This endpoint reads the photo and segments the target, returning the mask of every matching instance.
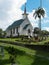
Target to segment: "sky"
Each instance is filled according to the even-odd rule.
[[[39,20],[38,17],[35,21],[35,18],[33,16],[34,11],[40,6],[40,0],[0,0],[0,28],[3,28],[1,29],[6,30],[6,28],[10,25],[16,20],[22,19],[22,13],[24,12],[25,2],[26,4],[27,11],[29,15],[28,14],[28,19],[29,19],[33,27],[34,29],[34,27],[38,27]],[[41,28],[42,30],[46,30],[49,31],[49,0],[42,0],[42,7],[44,8],[45,12],[45,16],[46,17],[42,18],[41,25],[42,27]]]

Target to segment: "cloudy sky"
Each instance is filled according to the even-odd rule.
[[[40,5],[40,0],[0,0],[0,28],[2,28],[4,30],[16,20],[17,20],[22,18],[22,14],[24,10],[24,6],[26,5],[23,4],[28,3],[26,4],[27,12],[29,13],[28,17],[33,26],[34,27],[38,26],[38,19],[36,20],[34,19],[33,14],[36,8],[37,9]],[[42,7],[44,8],[45,12],[45,17],[46,18],[42,19],[42,29],[48,30],[49,32],[49,0],[42,0]]]

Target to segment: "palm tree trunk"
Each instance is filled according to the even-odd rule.
[[[39,23],[39,39],[41,42],[41,18],[40,16]]]
[[[39,23],[39,28],[41,32],[41,18],[40,16]]]

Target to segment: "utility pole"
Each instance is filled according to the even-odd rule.
[[[40,0],[40,8],[42,8],[42,0]]]

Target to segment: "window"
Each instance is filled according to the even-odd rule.
[[[18,26],[16,29],[16,33],[18,33]]]
[[[15,28],[13,28],[13,34],[15,34]]]
[[[28,29],[28,33],[30,33],[30,29]]]
[[[12,29],[11,31],[11,36],[12,34]]]

